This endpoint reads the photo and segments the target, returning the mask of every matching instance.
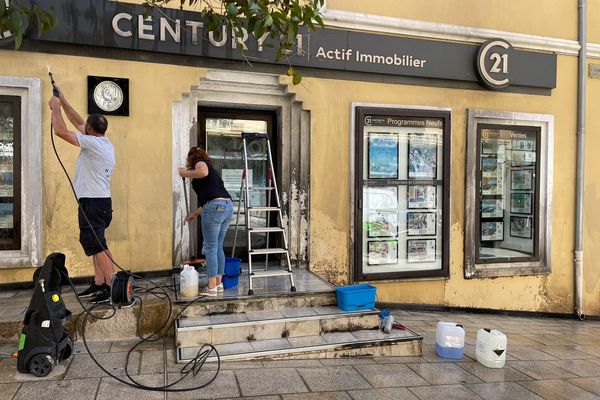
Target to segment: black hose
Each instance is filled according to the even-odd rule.
[[[125,369],[127,377],[130,381],[126,381],[108,371],[95,359],[86,342],[85,333],[88,317],[98,320],[108,320],[116,315],[116,307],[111,304],[100,304],[87,308],[83,304],[77,295],[75,288],[70,278],[66,276],[78,302],[84,311],[84,318],[82,324],[82,336],[84,345],[94,363],[109,376],[126,385],[143,390],[169,392],[180,392],[196,390],[207,386],[215,380],[220,370],[220,357],[217,350],[212,345],[206,344],[202,346],[197,355],[182,368],[181,372],[183,376],[171,384],[154,387],[141,384],[131,377],[128,370],[130,355],[137,347],[145,342],[154,342],[164,338],[168,333],[170,328],[184,311],[199,298],[190,302],[169,322],[173,313],[173,302],[163,287],[150,280],[127,271],[116,262],[104,246],[94,230],[88,217],[81,207],[72,181],[59,155],[55,145],[53,125],[51,123],[51,140],[54,153],[69,183],[71,190],[86,221],[99,245],[113,263],[121,272],[138,280],[148,282],[154,288],[148,291],[156,296],[155,290],[162,292],[169,305],[166,319],[158,329],[145,338],[140,332],[140,323],[143,312],[142,300],[139,296],[140,308],[136,323],[136,333],[140,339],[127,353]],[[197,375],[208,358],[214,352],[217,362],[217,368],[213,377],[207,382],[198,386],[187,388],[172,388],[190,374]],[[112,309],[112,313],[108,316],[103,317],[94,315],[91,311],[100,308]],[[77,328],[78,316],[75,324]]]

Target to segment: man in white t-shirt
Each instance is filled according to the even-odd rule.
[[[78,215],[80,234],[80,242],[87,256],[92,256],[95,272],[94,281],[89,288],[78,294],[81,297],[92,297],[91,303],[95,304],[109,302],[111,278],[114,271],[112,259],[105,240],[105,229],[109,226],[112,219],[112,206],[110,188],[110,181],[115,165],[115,155],[113,145],[105,135],[108,125],[108,121],[104,116],[97,114],[89,115],[86,121],[79,115],[67,101],[58,87],[59,97],[53,96],[49,102],[52,113],[51,118],[56,135],[67,142],[81,148],[77,162],[75,179],[73,185],[79,202]],[[76,127],[77,131],[68,130],[61,112],[61,106],[72,125]]]

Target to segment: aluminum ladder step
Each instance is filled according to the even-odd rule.
[[[263,249],[253,249],[249,251],[249,255],[256,255],[275,254],[282,254],[287,253],[287,250],[282,248],[267,248]]]
[[[273,232],[277,233],[280,232],[284,232],[284,229],[279,227],[259,227],[257,228],[250,228],[248,229],[250,233],[264,233]]]
[[[287,276],[292,274],[292,272],[291,271],[283,270],[268,270],[266,271],[253,271],[251,275],[250,274],[250,279],[261,278],[269,277],[274,276]]]
[[[254,211],[259,212],[274,211],[278,211],[281,209],[278,207],[249,207],[246,209],[250,212]]]
[[[241,137],[242,135],[242,139],[247,140],[254,140],[261,139],[268,140],[268,134],[264,133],[250,133],[242,132]]]

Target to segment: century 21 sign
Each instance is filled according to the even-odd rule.
[[[478,52],[476,60],[477,70],[481,80],[486,86],[492,89],[501,89],[510,85],[510,62],[512,50],[512,45],[503,39],[491,39],[482,44]]]

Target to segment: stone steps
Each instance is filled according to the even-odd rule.
[[[420,356],[422,351],[422,337],[408,329],[403,331],[395,330],[388,334],[374,330],[360,330],[353,332],[324,333],[320,335],[251,341],[242,341],[234,343],[215,345],[221,361],[270,359],[274,360],[284,359],[331,358],[367,356]],[[202,346],[177,347],[177,362],[182,363],[188,362],[196,356]],[[216,362],[216,357],[209,357],[208,361]]]
[[[347,312],[331,306],[286,307],[264,311],[246,311],[237,313],[205,315],[176,320],[175,335],[178,362],[186,362],[194,358],[203,344],[213,344],[223,360],[331,357],[369,355],[391,356],[410,355],[420,355],[422,337],[409,330],[395,330],[388,335],[378,330],[378,310],[374,309]]]
[[[235,314],[207,316],[198,318],[176,320],[175,334],[177,347],[192,347],[208,343],[215,345],[234,343],[244,341],[254,341],[311,336],[317,336],[322,333],[343,332],[349,332],[364,329],[376,329],[378,325],[377,310],[345,313],[335,307],[313,307],[278,311],[248,312]]]
[[[242,295],[234,297],[219,297],[211,298],[205,297],[200,300],[188,305],[189,300],[185,299],[176,299],[175,313],[182,312],[181,319],[207,316],[223,314],[234,314],[247,312],[276,311],[312,307],[322,307],[336,305],[336,300],[335,291],[331,290],[314,293],[299,292],[282,294],[266,294],[268,295],[256,294],[253,296]],[[246,294],[246,289],[242,291]]]

